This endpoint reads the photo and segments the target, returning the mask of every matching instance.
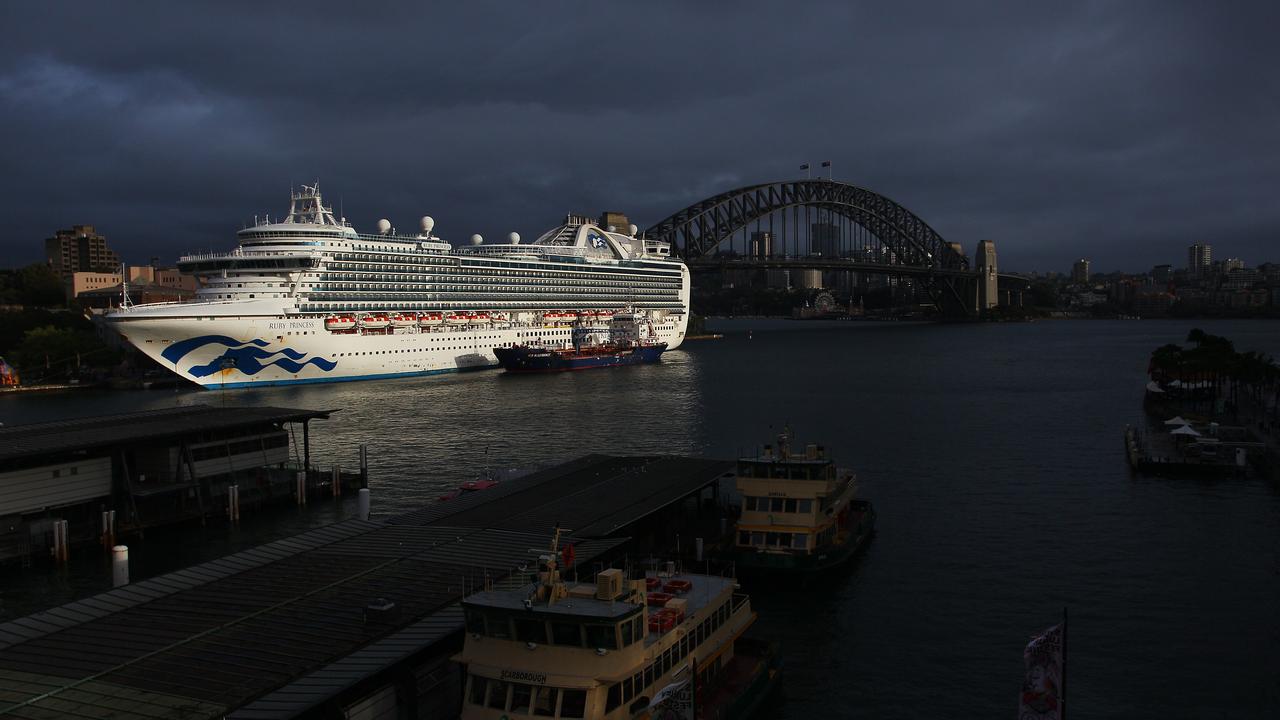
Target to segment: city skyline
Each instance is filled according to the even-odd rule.
[[[234,245],[234,231],[257,215],[283,213],[287,187],[317,179],[355,225],[369,231],[381,216],[404,228],[428,213],[455,245],[471,234],[535,236],[568,212],[626,211],[642,228],[703,197],[748,184],[801,176],[798,166],[832,160],[835,178],[882,192],[912,210],[969,253],[985,238],[998,242],[1003,268],[1066,272],[1076,258],[1089,257],[1100,273],[1180,263],[1187,246],[1200,241],[1254,264],[1266,261],[1280,218],[1267,194],[1280,180],[1280,158],[1265,152],[1277,112],[1250,72],[1278,54],[1265,35],[1278,13],[1269,4],[1221,9],[1180,3],[1045,9],[1013,5],[960,8],[939,4],[911,9],[817,6],[800,10],[762,5],[733,12],[671,5],[558,13],[544,9],[387,10],[374,26],[336,5],[299,18],[274,9],[239,8],[232,22],[217,5],[183,10],[84,7],[73,16],[27,5],[9,13],[17,38],[0,52],[0,124],[11,143],[10,171],[0,183],[8,226],[1,242],[12,266],[40,260],[40,242],[60,228],[93,223],[132,262]],[[778,27],[767,44],[749,40]],[[634,53],[658,40],[663,51]],[[314,52],[347,44],[350,52]]]

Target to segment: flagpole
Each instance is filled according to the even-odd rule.
[[[1061,691],[1060,708],[1061,706],[1060,720],[1066,720],[1067,714],[1066,690],[1067,686],[1067,657],[1068,613],[1067,606],[1064,605],[1063,610],[1062,635],[1062,648]]]

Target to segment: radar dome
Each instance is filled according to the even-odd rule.
[[[639,229],[637,225],[631,223],[628,228],[629,232],[629,235],[633,237],[637,235]]]
[[[616,226],[610,224],[607,228],[607,232],[613,233],[616,232]]]
[[[479,234],[473,234],[470,239],[471,245],[478,245],[482,244],[483,240],[482,236]]]
[[[380,234],[387,234],[391,229],[391,224],[388,219],[382,218],[377,223],[377,229]]]
[[[509,242],[512,244],[519,244],[521,239],[518,232],[511,232],[509,235]]]
[[[434,219],[429,216],[423,216],[420,221],[421,229],[424,234],[429,234],[434,226]]]

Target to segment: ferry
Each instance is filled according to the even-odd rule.
[[[776,647],[743,637],[756,618],[747,595],[739,594],[733,578],[680,572],[671,562],[658,571],[601,570],[590,583],[567,583],[559,567],[573,568],[572,545],[560,549],[558,529],[548,552],[540,555],[537,573],[526,583],[484,590],[463,598],[466,633],[461,653],[452,658],[466,668],[462,720],[494,720],[526,716],[607,720],[650,718],[747,718],[780,678]]]
[[[870,501],[857,498],[857,481],[853,472],[838,469],[820,445],[808,444],[800,455],[792,454],[790,428],[778,436],[778,449],[766,444],[757,456],[740,458],[736,465],[736,488],[742,497],[742,512],[735,529],[736,540],[731,553],[738,572],[745,575],[775,572],[818,572],[842,565],[854,557],[874,532],[876,514]]]
[[[209,389],[413,376],[498,366],[494,348],[533,343],[550,347],[570,347],[573,323],[581,317],[601,318],[631,307],[654,327],[657,338],[673,350],[685,340],[690,298],[690,272],[667,243],[645,239],[636,228],[601,227],[591,218],[573,214],[529,244],[512,232],[505,243],[488,244],[475,234],[468,245],[455,247],[433,234],[434,219],[423,216],[418,234],[398,234],[388,220],[380,220],[375,234],[360,233],[324,203],[318,185],[292,192],[288,215],[281,220],[262,219],[238,232],[238,247],[228,252],[182,256],[178,269],[197,278],[200,287],[191,301],[124,306],[106,316],[107,323],[135,347],[178,376]]]

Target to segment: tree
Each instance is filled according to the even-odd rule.
[[[17,281],[18,301],[23,305],[35,307],[46,307],[61,306],[65,304],[65,291],[62,279],[53,269],[41,262],[22,268],[18,273]]]

